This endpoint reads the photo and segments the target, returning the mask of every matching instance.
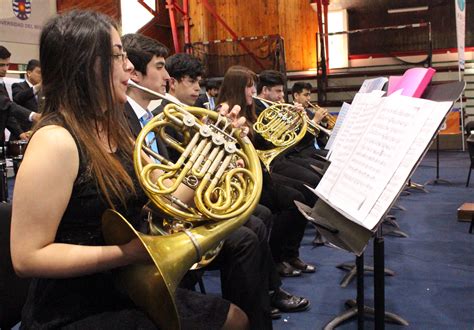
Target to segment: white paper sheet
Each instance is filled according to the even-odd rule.
[[[368,79],[364,80],[363,84],[362,85],[359,90],[359,93],[369,93],[376,90],[381,90],[388,81],[388,78],[384,77],[378,77],[380,78]]]
[[[451,103],[439,103],[397,95],[383,98],[370,94],[358,94],[355,99],[335,142],[331,156],[331,164],[316,189],[316,194],[348,218],[369,229],[374,227],[394,200],[420,156],[432,137],[441,121],[449,110]]]
[[[339,112],[338,113],[336,122],[331,132],[331,135],[326,144],[325,149],[329,150],[330,151],[332,146],[341,127],[343,123],[347,113],[349,110],[351,105],[348,103],[344,102]]]

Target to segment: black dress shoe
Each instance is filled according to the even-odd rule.
[[[299,270],[304,273],[313,273],[316,271],[316,267],[313,265],[308,264],[301,260],[301,259],[297,257],[289,260],[286,262],[289,264],[294,268]]]
[[[281,262],[276,264],[276,269],[281,277],[296,277],[301,275],[301,271],[297,269],[296,269],[288,263],[286,262]]]
[[[292,295],[280,288],[272,294],[271,301],[271,306],[278,308],[282,312],[297,312],[306,310],[310,307],[310,302],[305,298]]]
[[[271,312],[271,316],[272,320],[279,319],[281,318],[281,313],[279,309],[275,307],[272,307]]]

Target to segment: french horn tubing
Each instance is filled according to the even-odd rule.
[[[142,130],[136,140],[134,152],[134,165],[137,176],[143,189],[155,206],[171,217],[191,222],[193,226],[172,234],[164,236],[147,235],[136,231],[125,218],[115,211],[107,210],[102,217],[103,232],[107,244],[124,244],[134,238],[138,238],[150,255],[151,264],[130,265],[120,269],[117,275],[117,282],[129,295],[136,305],[144,309],[152,319],[160,328],[173,329],[180,329],[179,319],[174,298],[175,291],[182,278],[192,265],[200,261],[206,251],[215,249],[223,239],[246,222],[258,203],[262,187],[262,173],[259,159],[256,151],[248,138],[240,136],[240,129],[234,129],[227,118],[214,111],[178,104],[175,100],[135,84],[131,83],[131,87],[137,88],[173,103],[166,106],[163,113],[153,118]],[[150,132],[163,138],[166,145],[182,153],[175,163],[153,151],[146,140]],[[176,191],[184,186],[194,190],[194,199],[191,205],[177,197]],[[185,141],[178,142],[166,133],[171,128],[179,129],[185,135]],[[237,158],[243,159],[245,164],[243,168],[234,166]],[[145,154],[156,161],[146,161]]]
[[[271,102],[265,100],[261,100],[272,105],[261,112],[253,126],[255,132],[261,135],[267,141],[273,144],[274,148],[266,150],[257,150],[258,156],[268,171],[270,171],[270,164],[276,157],[287,149],[296,144],[304,137],[308,128],[308,120],[305,112],[295,111],[295,106],[290,104]],[[257,97],[255,99],[261,99]]]

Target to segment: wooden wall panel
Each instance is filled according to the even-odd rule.
[[[209,3],[232,30],[240,37],[245,37],[276,34],[281,35],[285,41],[287,70],[291,71],[298,70],[304,70],[316,67],[316,46],[315,35],[317,31],[317,18],[308,1],[282,0],[243,1],[239,0],[208,0]],[[193,42],[224,39],[231,38],[231,34],[203,7],[202,0],[190,1],[190,15],[192,19],[191,38]]]
[[[93,0],[57,0],[57,9],[58,13],[74,9],[86,9],[99,11],[112,17],[119,23],[121,19],[121,13],[120,0],[99,0],[101,1]]]
[[[315,35],[317,31],[317,18],[308,1],[294,0],[208,0],[209,3],[239,37],[245,37],[278,34],[284,38],[285,44],[287,70],[291,71],[298,70],[304,70],[316,67],[316,48]],[[191,31],[191,42],[232,38],[231,34],[207,11],[201,0],[191,0],[189,4]],[[100,1],[94,0],[57,0],[58,12],[74,9],[90,9],[99,11],[114,17],[119,23],[121,18],[120,7],[120,0],[104,0]],[[168,13],[164,6],[167,1],[163,0],[158,2],[160,7],[160,16],[150,24],[143,28],[141,32],[161,41],[172,49],[171,31],[169,27]],[[184,43],[182,16],[177,12],[176,17],[180,32],[180,42]],[[227,53],[240,52],[241,48],[229,47]]]
[[[316,68],[316,34],[318,30],[318,24],[316,12],[313,11],[308,1],[280,0],[279,5],[279,33],[284,37],[286,54],[287,70],[307,70],[311,68]]]

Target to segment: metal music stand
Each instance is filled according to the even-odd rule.
[[[371,315],[375,317],[375,329],[384,329],[384,324],[386,321],[396,323],[402,325],[408,325],[408,322],[398,315],[385,311],[384,268],[384,242],[379,230],[375,233],[361,226],[346,218],[326,203],[319,198],[313,209],[303,204],[295,201],[298,208],[307,219],[317,225],[322,234],[333,244],[356,255],[357,299],[346,300],[346,305],[350,308],[334,318],[325,325],[324,330],[332,330],[337,326],[350,319],[357,316],[358,329],[364,329],[364,320],[366,315]],[[364,258],[363,254],[368,242],[374,236],[374,300],[375,308],[368,307],[364,303]]]
[[[385,281],[384,252],[384,240],[381,230],[381,223],[404,189],[402,186],[397,194],[393,196],[391,204],[372,231],[358,224],[347,218],[327,203],[320,198],[312,208],[296,201],[295,203],[302,214],[310,221],[317,226],[322,235],[332,244],[356,255],[357,271],[356,270],[357,282],[357,301],[350,300],[345,303],[351,308],[342,314],[337,316],[326,325],[325,330],[330,330],[349,319],[357,315],[358,321],[358,329],[363,329],[364,318],[366,314],[373,314],[375,317],[375,329],[384,329],[385,321],[397,323],[403,325],[408,325],[408,322],[399,316],[385,311],[385,292],[384,285]],[[371,238],[374,238],[374,301],[375,307],[371,308],[364,305],[364,288],[363,278],[364,274],[363,255],[365,249],[368,243]],[[410,172],[405,179],[404,187],[429,149],[427,145],[415,164],[413,164]]]
[[[466,86],[466,81],[455,81],[453,82],[445,83],[429,86],[424,93],[422,97],[424,99],[426,99],[440,102],[445,101],[449,101],[454,102],[460,98]],[[451,184],[451,182],[447,180],[440,178],[439,169],[440,171],[439,150],[439,130],[436,136],[436,175],[435,179],[430,180],[425,183],[425,185],[429,184],[433,185],[436,184]]]

